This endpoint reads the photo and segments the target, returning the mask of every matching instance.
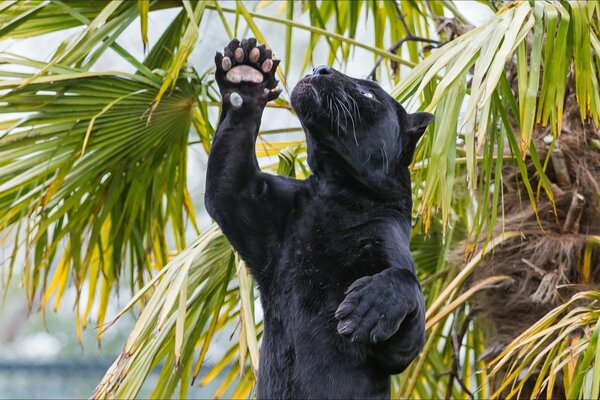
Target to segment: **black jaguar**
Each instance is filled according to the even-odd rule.
[[[259,286],[264,314],[264,328],[257,391],[257,398],[390,398],[390,375],[402,372],[417,355],[424,341],[424,301],[409,249],[412,204],[409,167],[417,141],[433,118],[429,113],[409,113],[374,82],[349,77],[327,66],[317,67],[297,84],[291,96],[291,102],[306,133],[308,162],[313,174],[303,181],[260,172],[255,153],[255,144],[265,104],[279,95],[275,74],[278,64],[269,50],[250,39],[232,41],[216,58],[216,77],[223,99],[222,113],[209,158],[205,200],[207,209],[245,261]]]

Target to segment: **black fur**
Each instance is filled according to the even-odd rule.
[[[205,200],[208,211],[247,264],[259,286],[264,314],[264,329],[257,390],[257,398],[390,398],[390,375],[403,371],[420,351],[424,340],[424,302],[409,249],[411,222],[411,187],[408,166],[412,159],[416,143],[433,118],[427,113],[409,114],[374,82],[351,78],[328,67],[320,67],[299,82],[291,96],[292,104],[306,132],[309,164],[314,174],[304,181],[264,173],[259,170],[255,154],[255,143],[265,103],[277,95],[274,69],[265,75],[261,84],[227,82],[221,67],[222,54],[216,54],[216,77],[224,100],[222,114],[209,159]],[[240,43],[235,39],[225,50],[225,57],[241,45],[247,55],[257,42],[251,39]],[[240,93],[244,104],[235,108],[229,101],[232,92]],[[259,63],[271,56],[262,48]]]

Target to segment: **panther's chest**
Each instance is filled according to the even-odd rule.
[[[294,221],[293,234],[289,236],[290,241],[285,258],[288,265],[288,270],[292,270],[293,285],[312,289],[313,294],[339,288],[345,289],[348,285],[358,278],[379,272],[385,267],[386,249],[389,245],[385,234],[389,226],[394,223],[393,217],[384,215],[386,212],[370,210],[352,203],[348,204],[341,202],[316,202],[302,208],[304,212]]]

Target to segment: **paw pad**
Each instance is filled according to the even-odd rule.
[[[250,62],[255,63],[257,62],[260,56],[260,52],[258,48],[254,48],[250,51],[249,58]]]
[[[222,61],[222,67],[224,71],[228,71],[230,70],[232,66],[231,59],[228,57],[224,57]]]
[[[245,65],[241,65],[233,68],[228,71],[226,75],[226,79],[232,83],[248,82],[257,83],[261,83],[263,80],[263,76],[261,72],[249,66]]]
[[[236,49],[234,54],[236,61],[241,62],[243,61],[244,57],[244,50],[240,47]]]
[[[234,92],[230,94],[230,100],[231,104],[235,107],[239,107],[243,104],[243,100],[241,96],[238,93]]]
[[[273,62],[272,59],[268,59],[264,61],[261,67],[262,71],[265,73],[266,73],[270,72],[273,66]]]

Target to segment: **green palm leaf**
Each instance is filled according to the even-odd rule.
[[[88,73],[64,67],[53,67],[49,75],[37,78],[32,74],[19,80],[6,80],[0,85],[11,90],[3,96],[2,114],[30,111],[25,117],[4,121],[5,133],[0,140],[1,165],[0,170],[0,230],[9,229],[19,222],[19,233],[26,243],[15,242],[15,246],[34,256],[26,259],[24,273],[29,303],[33,304],[36,293],[41,290],[41,309],[54,293],[57,308],[65,286],[69,281],[79,289],[87,279],[91,285],[83,316],[84,326],[96,297],[100,298],[99,324],[103,320],[109,292],[123,274],[129,275],[132,287],[142,287],[152,268],[159,268],[168,262],[169,252],[165,229],[170,225],[177,249],[185,246],[185,224],[188,217],[195,225],[193,205],[186,187],[186,160],[188,136],[197,95],[193,86],[184,80],[157,108],[151,121],[144,118],[160,84],[140,76],[111,73]],[[13,65],[36,67],[36,63],[16,58],[4,58]],[[53,269],[52,264],[58,256],[61,268]],[[139,267],[122,270],[126,262]],[[62,244],[67,249],[60,255]]]

